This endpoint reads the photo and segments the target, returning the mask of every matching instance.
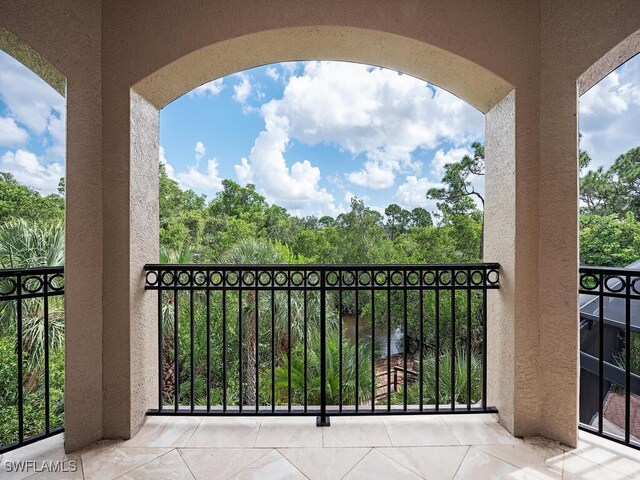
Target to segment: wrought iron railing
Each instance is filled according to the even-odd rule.
[[[579,280],[581,349],[580,428],[629,446],[640,448],[640,270],[599,267],[581,267]]]
[[[157,291],[158,339],[158,405],[149,414],[222,415],[318,415],[318,425],[328,425],[329,415],[419,413],[463,413],[496,411],[486,403],[486,320],[487,290],[499,288],[499,264],[473,264],[465,265],[146,265],[146,289]]]
[[[63,356],[64,320],[64,268],[60,266],[22,269],[0,270],[0,453],[43,439],[63,431],[63,416],[64,360]],[[55,359],[56,370],[52,372],[52,355]]]

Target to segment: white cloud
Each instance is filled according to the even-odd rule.
[[[373,188],[387,188],[393,185],[397,174],[401,172],[416,172],[420,166],[411,156],[416,149],[432,149],[444,141],[459,146],[482,137],[484,121],[483,115],[461,100],[442,90],[430,88],[421,80],[389,70],[342,62],[308,62],[302,75],[290,77],[282,99],[269,101],[262,109],[266,124],[284,124],[289,137],[310,145],[329,143],[354,155],[364,154],[367,160],[363,169],[346,176],[350,181],[358,185]]]
[[[268,199],[288,208],[299,209],[309,208],[318,203],[333,203],[333,196],[323,188],[319,188],[320,169],[311,165],[308,160],[294,163],[290,169],[287,165],[284,155],[289,140],[286,122],[280,122],[280,118],[274,121],[266,120],[266,129],[258,135],[250,154],[250,166],[255,176],[259,179]]]
[[[472,155],[472,152],[467,148],[457,148],[451,149],[446,152],[442,149],[439,149],[435,154],[431,164],[431,171],[435,178],[441,178],[444,173],[444,168],[446,164],[448,164],[460,162],[465,155]]]
[[[249,75],[244,73],[240,73],[236,75],[240,80],[240,82],[233,86],[234,93],[232,98],[238,102],[244,104],[252,91],[252,86]]]
[[[189,95],[194,96],[210,96],[214,97],[218,95],[224,88],[223,77],[204,84],[196,88],[189,93]]]
[[[248,183],[252,183],[253,179],[253,173],[250,165],[247,159],[243,157],[240,164],[234,165],[234,168],[238,182],[243,185]]]
[[[617,157],[632,148],[640,145],[640,131],[638,127],[640,123],[640,56],[636,56],[610,74],[581,96],[579,104],[580,120],[579,128],[582,135],[581,148],[588,151],[593,159],[592,168],[600,166],[609,167]]]
[[[442,184],[433,183],[426,178],[418,178],[415,176],[407,176],[405,182],[399,186],[394,196],[394,199],[405,208],[412,209],[416,207],[424,207],[433,210],[436,208],[436,202],[433,200],[428,200],[426,197],[426,192],[431,188],[439,188],[443,186]]]
[[[273,66],[268,66],[265,72],[267,76],[268,76],[275,81],[279,80],[280,75],[277,69]]]
[[[165,150],[164,147],[160,146],[159,149],[159,161],[160,163],[165,165],[165,171],[170,179],[178,181],[177,180],[175,176],[175,171],[173,167],[168,161],[165,154]]]
[[[202,141],[197,141],[197,142],[194,148],[196,160],[200,160],[205,154],[206,152],[206,148]]]
[[[6,105],[12,118],[35,133],[42,134],[46,132],[53,112],[58,117],[62,116],[65,109],[65,100],[61,95],[29,69],[4,52],[0,51],[0,96]]]
[[[218,170],[218,164],[217,159],[213,158],[207,161],[207,168],[205,173],[200,171],[197,164],[189,166],[186,172],[178,173],[177,177],[181,184],[189,188],[192,188],[202,193],[214,193],[222,189],[222,180],[220,177]]]
[[[397,164],[395,163],[389,163],[366,161],[364,167],[364,168],[359,171],[348,173],[347,177],[350,182],[356,185],[373,189],[381,189],[393,186],[395,179],[395,175],[394,170]]]
[[[348,190],[344,192],[344,201],[349,204],[350,204],[352,198],[357,196],[354,193]]]
[[[17,125],[13,118],[4,118],[0,117],[0,146],[8,146],[21,145],[27,142],[29,138],[27,131]]]
[[[60,178],[65,175],[64,166],[60,163],[56,163],[44,164],[38,156],[27,150],[19,149],[16,151],[7,151],[0,158],[0,170],[11,173],[18,182],[32,187],[44,194],[48,194],[56,192]]]

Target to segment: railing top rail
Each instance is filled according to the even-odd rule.
[[[470,263],[468,264],[147,264],[143,267],[145,271],[161,270],[174,270],[178,269],[183,271],[194,270],[240,270],[245,269],[249,270],[262,269],[301,270],[351,270],[355,269],[368,270],[404,269],[411,270],[450,270],[454,269],[458,270],[477,269],[500,269],[499,263]]]
[[[19,274],[27,275],[50,274],[59,274],[64,273],[64,266],[40,266],[42,267],[20,268],[16,268],[4,269],[0,268],[0,276],[11,276]]]
[[[612,267],[592,266],[588,266],[584,265],[579,268],[580,273],[595,273],[604,274],[625,275],[640,276],[640,269],[633,269],[621,267]]]

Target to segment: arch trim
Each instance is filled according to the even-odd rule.
[[[162,108],[180,96],[211,80],[254,67],[282,61],[321,60],[336,60],[383,66],[417,77],[447,90],[485,113],[493,107],[514,88],[509,82],[479,65],[455,54],[420,41],[394,34],[359,28],[331,26],[295,27],[271,30],[250,34],[216,43],[192,52],[160,69],[136,84],[133,89],[157,108]]]

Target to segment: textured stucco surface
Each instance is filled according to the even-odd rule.
[[[215,2],[92,0],[84,2],[6,0],[0,4],[0,23],[54,65],[68,79],[67,282],[67,449],[73,449],[102,437],[126,437],[135,432],[155,386],[151,371],[156,319],[152,301],[142,291],[142,265],[157,253],[155,190],[157,186],[157,109],[192,88],[218,76],[274,60],[337,59],[365,62],[400,69],[440,85],[488,112],[487,155],[487,261],[502,261],[502,290],[491,295],[491,400],[501,408],[501,421],[516,435],[542,433],[572,445],[576,442],[578,362],[577,293],[577,134],[576,111],[579,78],[595,63],[640,28],[640,3],[635,0],[604,0],[597,2],[530,0],[471,2],[460,0],[342,2],[337,0],[270,1],[222,0]],[[584,75],[581,86],[595,82],[603,67]]]
[[[343,60],[383,66],[407,73],[439,85],[446,85],[447,89],[483,112],[491,108],[513,88],[510,84],[491,72],[459,56],[425,43],[395,34],[349,27],[294,27],[251,34],[224,41],[202,48],[175,61],[136,84],[136,91],[160,108],[169,103],[179,96],[208,81],[252,67],[282,61],[325,59]],[[245,52],[241,57],[236,52]]]
[[[485,196],[485,258],[501,264],[500,289],[488,291],[487,324],[488,403],[497,407],[500,412],[500,422],[510,431],[514,432],[514,417],[515,381],[504,382],[504,379],[513,378],[518,366],[514,364],[516,325],[515,319],[516,285],[515,271],[516,255],[516,180],[515,92],[512,92],[486,114],[485,147],[486,156],[492,160],[486,163]]]
[[[7,29],[0,26],[0,49],[9,54],[26,66],[44,80],[62,96],[66,96],[66,80],[63,74],[49,63],[45,58],[36,51],[29,45],[21,40]]]
[[[578,81],[582,73],[640,28],[640,1],[602,1],[595,5],[573,0],[558,2],[551,0],[543,0],[541,4],[540,141],[540,203],[538,221],[541,234],[539,244],[539,291],[538,314],[540,326],[541,432],[570,444],[575,443],[577,423],[577,409],[565,408],[578,402],[578,361],[577,308],[578,244],[576,240],[578,231],[578,174],[577,115]]]

